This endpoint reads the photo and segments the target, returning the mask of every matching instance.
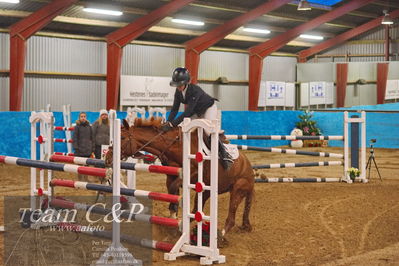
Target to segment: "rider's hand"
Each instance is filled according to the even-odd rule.
[[[173,127],[172,123],[168,121],[166,122],[165,123],[161,125],[160,129],[162,132],[166,132],[172,129]]]

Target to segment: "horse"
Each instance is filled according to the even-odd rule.
[[[121,132],[121,158],[124,159],[130,156],[137,157],[141,151],[146,151],[158,157],[163,165],[178,167],[182,167],[183,147],[182,133],[180,127],[175,127],[167,132],[163,132],[159,129],[163,121],[159,118],[152,118],[148,120],[144,120],[140,118],[136,118],[133,126],[129,126],[126,120],[123,120]],[[218,178],[218,193],[222,194],[230,191],[229,209],[223,232],[223,234],[227,233],[234,227],[237,208],[245,197],[245,203],[241,230],[251,231],[252,227],[249,220],[249,215],[254,192],[254,186],[255,176],[251,164],[246,156],[240,152],[239,157],[235,159],[230,169],[226,170],[223,168],[219,159]],[[166,186],[169,194],[178,195],[183,180],[177,176],[167,175]],[[204,183],[210,186],[210,161],[206,160],[204,163]],[[196,153],[198,149],[198,135],[196,129],[191,136],[191,152]],[[191,183],[197,183],[197,163],[192,160],[191,167]],[[178,205],[171,203],[169,209],[172,217],[176,217]],[[106,154],[106,164],[112,162],[112,149]],[[210,196],[209,191],[204,191],[203,196],[203,205]],[[196,212],[197,204],[197,194],[196,194],[193,214]]]

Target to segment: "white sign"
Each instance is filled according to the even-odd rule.
[[[267,81],[266,84],[266,106],[284,106],[285,104],[285,82],[281,82]]]
[[[395,99],[399,98],[399,80],[387,80],[386,88],[385,99]]]
[[[261,81],[259,94],[258,107],[273,106],[284,106],[295,107],[295,83],[290,83],[275,81]]]
[[[173,103],[174,95],[176,88],[170,86],[169,83],[171,79],[170,77],[161,77],[139,76],[133,76],[121,75],[120,96],[120,106],[171,106]]]
[[[320,82],[301,83],[300,89],[301,99],[301,106],[304,106],[320,104],[334,104],[334,86],[333,82],[324,82],[320,81]]]

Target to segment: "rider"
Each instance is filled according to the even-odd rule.
[[[173,105],[166,123],[160,128],[165,132],[178,125],[182,122],[185,117],[198,118],[202,118],[210,120],[214,120],[217,119],[217,112],[216,99],[210,96],[206,93],[197,85],[190,83],[190,75],[188,70],[182,67],[178,67],[173,71],[172,78],[169,85],[176,88]],[[229,169],[233,161],[225,149],[221,142],[219,142],[219,156],[222,160],[222,165],[224,169]],[[178,112],[181,103],[186,104],[185,111],[179,116],[175,118]]]

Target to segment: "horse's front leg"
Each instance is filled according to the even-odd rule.
[[[182,183],[182,179],[176,176],[171,175],[167,175],[166,183],[167,189],[169,194],[175,195],[179,195],[179,189]],[[177,218],[178,208],[178,203],[171,203],[169,204],[170,216],[172,218]]]

